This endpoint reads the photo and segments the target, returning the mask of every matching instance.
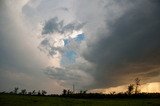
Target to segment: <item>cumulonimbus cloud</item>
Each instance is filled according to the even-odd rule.
[[[131,82],[135,77],[139,77],[147,81],[146,79],[151,79],[155,77],[159,77],[159,62],[160,58],[159,53],[160,42],[159,44],[160,36],[159,38],[160,33],[159,29],[160,25],[160,16],[157,12],[160,10],[159,6],[159,2],[151,1],[133,1],[135,2],[127,1],[119,1],[113,0],[115,1],[104,2],[103,6],[99,9],[97,5],[101,3],[100,1],[94,1],[92,4],[93,8],[97,8],[97,13],[101,16],[97,16],[92,9],[84,5],[83,9],[79,10],[81,14],[79,14],[89,18],[84,19],[80,17],[78,19],[83,21],[88,22],[84,29],[88,35],[85,35],[89,37],[85,42],[85,44],[79,47],[80,57],[82,58],[90,64],[92,64],[92,67],[88,66],[85,64],[75,69],[77,69],[89,74],[93,77],[94,81],[86,86],[89,88],[96,88],[116,86],[123,84],[127,84]],[[43,29],[43,34],[52,33],[60,33],[71,32],[74,30],[79,30],[83,24],[78,25],[70,24],[63,26],[63,21],[58,21],[57,17],[47,21]],[[121,12],[117,15],[114,9],[120,8]],[[68,69],[72,70],[72,67],[77,67],[77,63]],[[94,23],[100,23],[102,26],[97,25]],[[81,1],[83,4],[88,2]],[[92,12],[94,14],[88,16]],[[97,28],[96,31],[92,29]],[[83,14],[84,11],[87,14]],[[109,3],[110,5],[106,5]],[[85,9],[88,8],[88,10]],[[93,17],[93,19],[90,18]]]
[[[160,30],[159,32],[160,24],[160,16],[157,11],[160,11],[159,5],[160,6],[159,2],[154,0],[145,2],[144,1],[124,2],[126,6],[130,3],[133,5],[132,8],[128,8],[123,14],[114,20],[110,22],[104,21],[106,24],[108,32],[97,32],[97,37],[95,41],[87,44],[90,45],[87,49],[83,54],[84,58],[90,62],[95,64],[94,75],[93,75],[96,81],[95,85],[93,84],[96,87],[102,87],[117,86],[121,84],[125,84],[132,80],[136,77],[139,77],[143,79],[149,79],[155,77],[159,77],[159,67],[160,54],[159,56],[160,50]],[[121,2],[117,1],[117,5],[121,5]]]
[[[78,83],[80,87],[85,87],[89,89],[116,86],[130,83],[136,77],[140,77],[144,81],[148,82],[155,81],[159,81],[160,44],[160,30],[159,32],[160,24],[160,17],[159,13],[160,9],[160,4],[159,0],[136,0],[132,1],[126,0],[95,0],[91,1],[83,0],[78,1],[72,0],[62,0],[61,2],[58,0],[49,0],[33,1],[31,0],[22,6],[16,5],[17,9],[13,11],[14,3],[7,1],[3,6],[0,0],[0,25],[1,23],[0,30],[1,36],[0,43],[0,70],[9,69],[13,69],[17,72],[29,73],[31,75],[39,82],[43,75],[39,75],[41,67],[44,74],[53,79],[55,84],[63,83],[63,88],[74,83]],[[70,53],[76,54],[73,63],[69,63],[66,53],[71,51],[74,51]],[[78,34],[82,34],[87,38],[80,43],[75,40]],[[4,76],[0,83],[2,84],[7,82],[8,77],[3,75],[6,71],[1,71],[1,77]],[[57,52],[61,54],[56,61],[52,62]],[[34,77],[33,70],[36,70],[37,77]],[[47,54],[50,57],[54,57],[51,59],[45,55]],[[45,52],[45,54],[41,55],[41,51]],[[62,64],[64,61],[69,64]],[[67,57],[63,55],[65,52]],[[67,45],[65,41],[67,38]],[[40,29],[38,25],[41,25]],[[37,37],[37,32],[39,36]]]

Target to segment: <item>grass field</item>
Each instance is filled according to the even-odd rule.
[[[160,106],[160,99],[75,99],[69,98],[57,97],[41,96],[37,96],[19,95],[14,95],[4,94],[0,94],[0,106]]]

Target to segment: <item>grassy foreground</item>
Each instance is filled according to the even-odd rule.
[[[76,99],[70,98],[56,97],[42,96],[38,96],[20,95],[16,95],[4,94],[0,94],[0,106],[160,106],[160,99],[156,98],[152,99],[116,99],[118,98],[114,99]]]

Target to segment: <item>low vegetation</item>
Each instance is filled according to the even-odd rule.
[[[137,78],[136,77],[135,84],[131,84],[128,86],[128,90],[126,92],[118,93],[111,93],[107,94],[97,93],[87,93],[87,90],[81,90],[78,92],[73,91],[69,89],[65,89],[61,92],[63,93],[58,95],[57,94],[53,94],[47,95],[47,93],[45,90],[41,90],[35,91],[35,90],[27,92],[27,90],[25,89],[21,89],[21,90],[17,87],[14,88],[13,91],[9,92],[0,92],[0,106],[36,106],[34,105],[41,106],[160,106],[160,93],[141,93],[139,88],[140,84],[140,80]]]
[[[80,99],[64,97],[56,96],[38,96],[24,95],[6,94],[0,94],[0,106],[160,106],[159,98],[151,98],[153,99],[145,98],[141,99],[135,98],[113,98],[95,99],[92,98],[88,99]]]

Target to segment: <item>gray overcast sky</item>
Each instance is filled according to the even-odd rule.
[[[1,0],[0,3],[0,80],[0,91],[9,91],[16,87],[25,88],[28,90],[40,90],[44,89],[51,93],[60,93],[65,88],[71,88],[74,83],[78,89],[101,89],[129,84],[137,77],[141,78],[143,83],[160,82],[160,31],[160,13],[159,15],[160,7],[160,0],[92,0],[92,2],[89,0],[21,0],[17,1],[9,0]]]

